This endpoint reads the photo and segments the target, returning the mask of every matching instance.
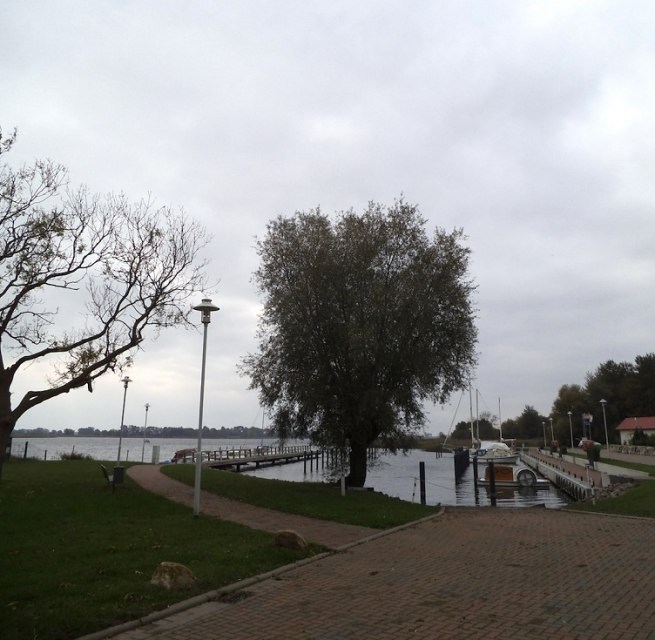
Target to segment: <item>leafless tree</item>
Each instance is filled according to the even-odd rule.
[[[18,419],[38,404],[79,387],[91,389],[94,380],[108,371],[128,367],[147,330],[188,324],[189,297],[206,287],[206,263],[198,255],[209,239],[204,228],[180,211],[154,204],[149,198],[132,205],[124,195],[91,196],[85,188],[69,189],[67,169],[47,159],[13,170],[4,160],[16,140],[16,132],[5,136],[0,129],[0,476],[9,438]],[[34,362],[46,363],[49,374],[42,388],[28,391],[13,404],[11,390],[20,373]],[[80,324],[61,320],[61,310],[80,309]]]

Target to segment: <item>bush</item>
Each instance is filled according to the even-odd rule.
[[[86,454],[77,453],[73,451],[69,453],[64,453],[60,455],[60,460],[94,460],[93,456]]]

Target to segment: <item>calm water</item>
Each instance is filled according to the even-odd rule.
[[[487,489],[480,487],[476,496],[473,484],[473,474],[471,466],[457,484],[454,479],[454,462],[451,454],[445,454],[439,459],[434,454],[412,449],[408,454],[382,455],[368,472],[366,486],[388,495],[409,501],[420,502],[419,471],[419,462],[425,462],[426,478],[426,502],[432,505],[438,504],[454,506],[490,505]],[[116,460],[119,438],[62,438],[14,438],[12,448],[13,456],[22,457],[27,442],[29,457],[51,460],[58,459],[64,454],[73,452],[90,455],[99,460]],[[567,496],[552,486],[548,489],[523,489],[497,488],[497,506],[525,507],[543,505],[549,508],[558,508],[570,502]],[[197,441],[189,439],[149,439],[144,443],[141,439],[123,438],[121,460],[140,461],[151,462],[153,446],[159,445],[161,462],[169,461],[176,450],[196,447]],[[308,468],[304,474],[304,463],[299,463],[273,466],[250,472],[254,476],[286,480],[295,482],[310,481],[320,482],[327,480],[327,469]],[[203,439],[203,450],[233,448],[253,448],[260,444],[261,440]],[[275,440],[264,439],[264,444],[276,444]]]
[[[445,454],[440,458],[436,458],[435,454],[413,449],[407,454],[389,454],[381,456],[373,468],[368,470],[366,485],[384,494],[409,501],[420,502],[419,464],[422,460],[425,464],[426,488],[426,502],[431,505],[468,506],[478,505],[485,506],[490,504],[489,494],[486,488],[480,487],[476,496],[473,479],[473,469],[471,465],[457,484],[455,483],[454,472],[454,462],[452,454]],[[497,488],[497,506],[524,507],[543,505],[549,508],[559,508],[570,502],[569,498],[553,486],[545,489],[520,488]],[[312,481],[319,482],[327,480],[328,472],[324,469],[317,468],[316,462],[312,472],[308,462],[305,474],[303,462],[286,465],[278,465],[255,470],[246,473],[259,477],[279,479],[291,481]]]

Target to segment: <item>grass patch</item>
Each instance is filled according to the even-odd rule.
[[[632,462],[620,460],[605,458],[601,458],[600,462],[604,464],[612,465],[617,467],[640,471],[647,473],[651,476],[655,476],[655,466],[648,464]]]
[[[627,491],[624,495],[616,497],[599,500],[595,503],[587,502],[578,502],[567,506],[566,508],[583,511],[629,516],[635,516],[655,518],[655,480],[640,480],[637,486]]]
[[[234,500],[285,512],[321,519],[381,529],[389,528],[413,521],[437,512],[439,508],[412,503],[378,493],[366,491],[349,491],[342,497],[339,486],[322,483],[304,483],[265,479],[227,471],[203,469],[202,482],[203,489]],[[164,465],[161,470],[171,477],[191,485],[194,481],[194,466],[190,464]]]
[[[98,463],[86,460],[54,461],[12,460],[5,464],[0,489],[0,593],[0,626],[3,640],[60,640],[73,638],[139,617],[183,599],[289,563],[318,551],[312,546],[306,554],[274,547],[273,535],[214,518],[194,519],[189,509],[142,490],[127,477],[125,485],[112,493],[101,474]],[[149,584],[151,576],[160,561],[175,561],[187,565],[199,580],[191,591],[170,593]]]

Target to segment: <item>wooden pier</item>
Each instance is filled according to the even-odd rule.
[[[324,451],[314,450],[308,445],[281,447],[264,446],[252,448],[228,448],[211,451],[202,451],[202,464],[211,468],[238,471],[257,469],[263,466],[270,466],[295,462],[302,462],[309,463],[312,469],[315,463],[318,469],[319,459],[323,459]],[[196,463],[197,453],[193,450],[178,461]]]

